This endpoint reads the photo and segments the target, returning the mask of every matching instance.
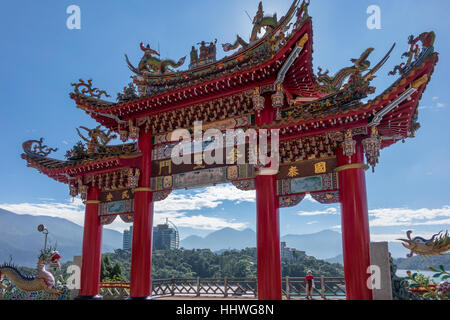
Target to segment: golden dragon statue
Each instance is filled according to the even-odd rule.
[[[418,236],[411,238],[412,230],[406,231],[407,239],[397,239],[404,242],[401,244],[407,249],[411,250],[407,257],[411,257],[415,254],[422,256],[444,256],[446,252],[450,251],[450,238],[448,230],[444,234],[442,231],[434,235],[429,239],[425,239]]]
[[[41,250],[37,265],[37,271],[35,276],[24,276],[12,263],[5,263],[0,266],[0,289],[9,290],[13,284],[22,290],[28,293],[35,292],[43,290],[53,295],[59,295],[62,291],[56,288],[55,283],[55,279],[52,273],[46,270],[46,265],[59,268],[60,266],[59,260],[62,259],[55,247]]]

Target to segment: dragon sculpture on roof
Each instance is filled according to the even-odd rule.
[[[262,0],[259,4],[257,13],[252,22],[253,26],[252,32],[248,43],[238,35],[236,41],[232,44],[228,43],[222,44],[223,50],[226,52],[236,49],[241,46],[244,50],[252,43],[258,40],[258,34],[260,33],[262,28],[265,28],[266,32],[275,29],[278,25],[278,21],[276,12],[273,16],[265,16],[263,9]]]
[[[393,70],[388,75],[395,75],[398,73],[401,75],[405,74],[408,70],[408,66],[410,66],[413,62],[419,58],[420,54],[428,49],[432,52],[434,43],[436,38],[435,32],[432,31],[428,32],[424,32],[415,38],[413,34],[408,37],[409,51],[403,53],[402,58],[406,58],[407,61],[395,66]],[[420,41],[422,45],[422,51],[419,45]]]
[[[160,54],[159,52],[151,48],[150,45],[144,46],[143,43],[140,43],[140,47],[144,54],[137,68],[132,65],[127,55],[125,54],[126,61],[130,70],[135,73],[139,75],[145,74],[146,73],[163,74],[174,71],[169,68],[177,68],[183,65],[185,61],[186,56],[182,58],[177,62],[169,59],[163,60],[159,59]]]
[[[394,43],[391,48],[376,66],[369,70],[371,64],[367,57],[374,51],[374,48],[368,48],[361,54],[359,58],[353,58],[349,60],[353,63],[353,65],[342,69],[333,76],[329,76],[329,70],[323,71],[322,67],[318,67],[317,81],[321,90],[326,93],[333,93],[339,91],[343,86],[346,80],[350,77],[355,77],[359,78],[365,82],[373,80],[375,78],[375,74],[385,63],[389,59],[390,55],[395,47]],[[361,74],[366,71],[368,72],[363,75]]]

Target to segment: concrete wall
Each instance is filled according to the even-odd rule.
[[[376,271],[373,277],[378,277],[380,278],[375,280],[375,284],[372,291],[374,300],[392,300],[392,289],[389,257],[388,242],[370,242],[370,251],[371,265],[376,267],[374,270],[379,270],[379,275]]]
[[[74,256],[73,260],[73,264],[77,266],[81,269],[81,256]],[[70,298],[71,300],[76,299],[74,298],[78,296],[79,291],[78,289],[74,289],[70,291],[72,292],[71,293]]]

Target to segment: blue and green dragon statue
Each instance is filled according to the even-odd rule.
[[[59,295],[62,291],[56,288],[55,283],[55,279],[52,273],[46,270],[46,265],[59,268],[60,266],[59,261],[61,257],[55,248],[49,248],[45,249],[42,249],[39,256],[37,266],[37,271],[35,276],[24,276],[11,262],[0,265],[0,289],[9,290],[13,284],[20,289],[29,293],[31,292],[44,291],[54,295]]]
[[[433,46],[436,39],[436,34],[432,31],[428,32],[422,32],[419,36],[415,37],[411,34],[408,38],[408,43],[410,46],[408,51],[402,54],[402,58],[406,58],[408,60],[396,66],[388,75],[396,75],[398,72],[400,75],[404,75],[413,62],[418,59],[421,53],[431,48],[431,53],[434,49],[433,50]],[[422,51],[419,46],[420,41],[422,45]]]

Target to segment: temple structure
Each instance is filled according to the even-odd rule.
[[[133,74],[133,82],[126,86],[115,102],[110,101],[106,92],[94,87],[91,80],[73,84],[74,90],[70,95],[78,107],[100,124],[96,129],[81,128],[78,134],[84,139],[66,153],[66,160],[55,160],[48,155],[55,150],[43,145],[43,139],[24,142],[22,156],[30,167],[68,186],[72,196],[80,195],[86,205],[83,242],[80,297],[95,298],[99,292],[102,227],[118,218],[133,224],[133,237],[130,286],[132,298],[148,298],[151,293],[151,272],[153,204],[166,198],[172,190],[230,183],[242,190],[256,190],[258,299],[282,299],[281,281],[279,209],[299,204],[307,193],[320,203],[341,203],[343,250],[347,299],[372,299],[372,292],[367,286],[370,243],[365,175],[365,170],[378,164],[380,150],[414,135],[418,127],[418,104],[439,58],[433,47],[435,36],[433,31],[410,37],[404,61],[390,73],[398,78],[381,94],[364,102],[375,91],[370,82],[392,53],[394,45],[379,63],[371,64],[368,59],[374,48],[368,49],[351,61],[351,65],[342,69],[334,76],[321,69],[314,74],[312,61],[313,47],[312,19],[308,14],[308,2],[295,0],[287,13],[279,20],[276,15],[265,15],[261,3],[253,22],[253,30],[248,42],[238,35],[235,42],[223,44],[222,49],[232,54],[216,62],[216,42],[201,43],[200,54],[192,46],[190,67],[183,71],[176,71],[186,60],[160,60],[158,52],[141,44],[143,56],[137,67],[126,57],[128,65]],[[203,162],[177,165],[171,160],[171,152],[178,142],[171,139],[171,131],[182,128],[192,130],[196,121],[203,121],[203,129],[216,128],[224,132],[228,129],[278,129],[280,166],[278,172],[267,172],[263,166],[247,164],[208,164]],[[125,144],[108,145],[117,134]],[[236,159],[241,155],[235,152],[224,156]]]

